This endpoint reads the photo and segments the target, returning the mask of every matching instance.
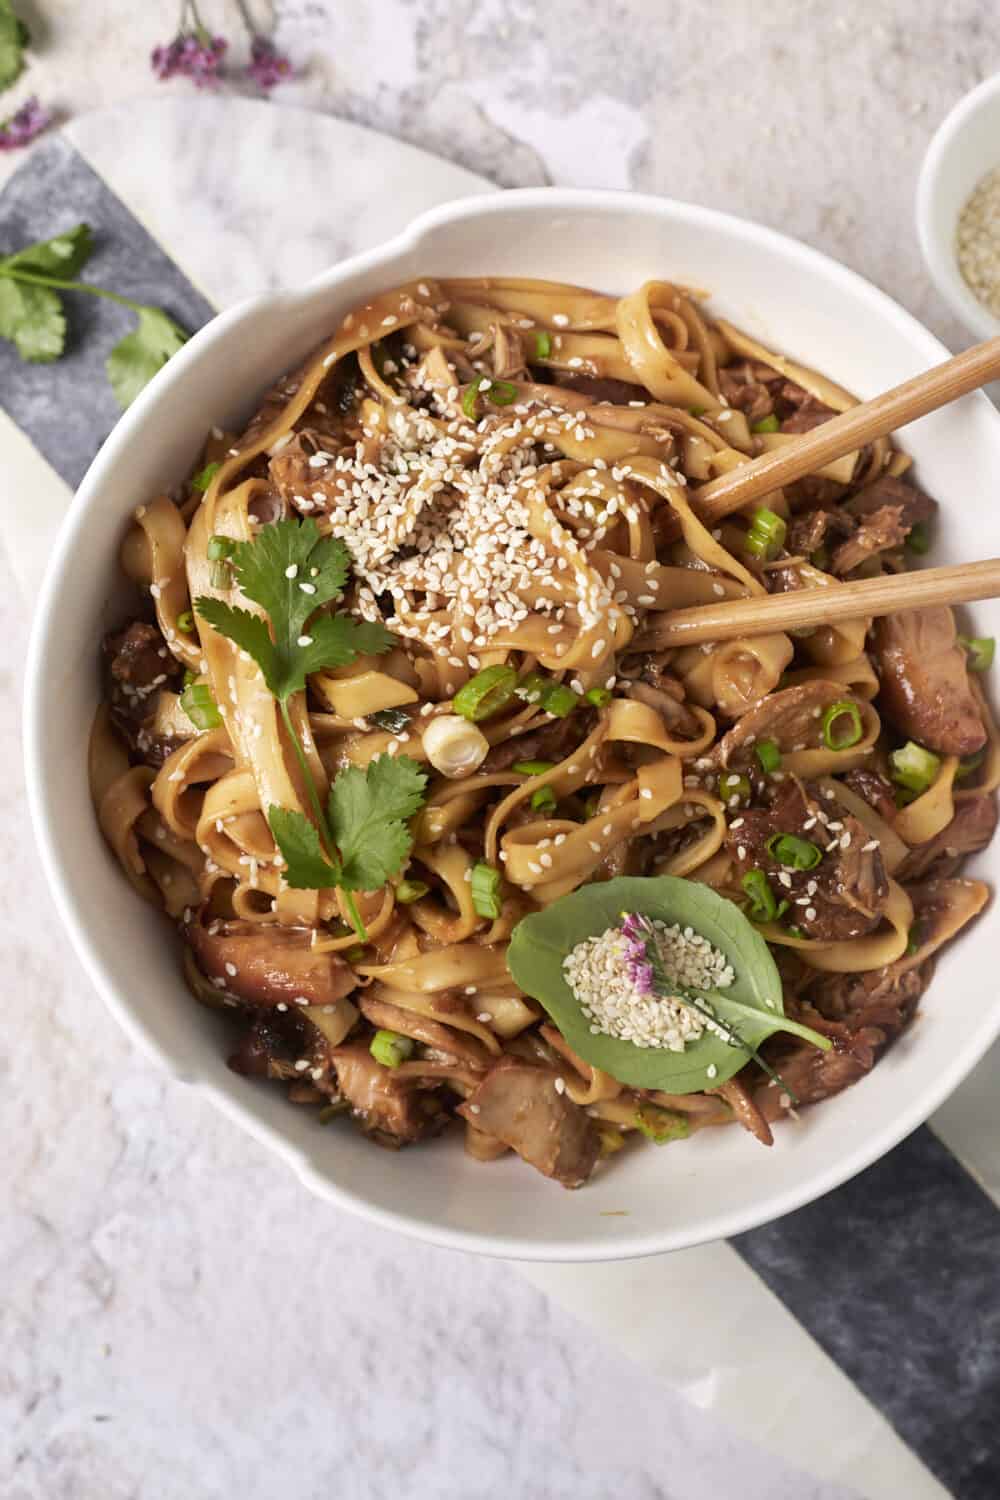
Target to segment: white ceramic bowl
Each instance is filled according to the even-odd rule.
[[[44,586],[27,668],[26,749],[31,808],[52,894],[86,970],[131,1037],[294,1168],[311,1191],[382,1224],[452,1248],[515,1257],[571,1261],[628,1257],[677,1248],[744,1230],[816,1198],[875,1160],[927,1117],[978,1061],[1000,1029],[1000,994],[994,977],[1000,922],[994,908],[944,957],[918,1022],[869,1079],[780,1129],[774,1149],[764,1150],[737,1128],[704,1133],[685,1145],[628,1152],[579,1192],[566,1192],[512,1157],[487,1166],[466,1159],[456,1137],[393,1154],[378,1150],[349,1127],[322,1129],[272,1087],[235,1077],[224,1065],[229,1034],[223,1020],[192,1002],[180,978],[178,942],[173,929],[134,896],[103,844],[89,802],[85,769],[86,742],[97,693],[96,649],[103,630],[121,621],[123,590],[115,566],[119,540],[134,504],[187,474],[210,424],[240,425],[269,381],[300,359],[349,308],[380,288],[424,274],[501,273],[557,278],[619,292],[660,276],[714,289],[716,307],[774,346],[812,364],[866,397],[940,360],[946,351],[887,296],[822,255],[763,227],[700,208],[656,198],[603,192],[528,190],[468,200],[430,212],[388,245],[341,264],[302,289],[251,301],[217,318],[188,343],[120,421],[93,464],[72,506]],[[918,424],[905,435],[923,485],[943,502],[940,560],[1000,553],[1000,522],[992,491],[1000,460],[1000,416],[976,395]],[[1000,605],[975,609],[977,630],[1000,633]],[[1000,865],[1000,845],[974,862],[982,872]]]
[[[1000,333],[1000,320],[973,293],[962,276],[956,257],[956,237],[959,215],[973,189],[990,170],[1000,166],[1000,72],[979,85],[953,108],[934,134],[923,161],[916,196],[916,224],[922,252],[931,278],[957,318],[982,340]]]

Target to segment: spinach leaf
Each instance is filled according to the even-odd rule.
[[[651,878],[626,877],[586,885],[522,920],[514,930],[507,953],[508,966],[518,986],[541,1003],[572,1048],[585,1060],[627,1085],[684,1094],[718,1086],[745,1066],[753,1050],[777,1030],[802,1036],[825,1050],[831,1046],[827,1038],[784,1017],[781,980],[767,944],[735,904],[698,881],[666,876]],[[724,991],[702,991],[721,1020],[738,1033],[747,1046],[738,1048],[708,1030],[681,1052],[644,1047],[593,1031],[563,973],[563,960],[577,944],[620,924],[623,912],[635,912],[673,924],[689,926],[725,955],[735,971],[734,983]]]

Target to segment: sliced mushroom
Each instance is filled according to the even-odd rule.
[[[590,1176],[599,1155],[599,1133],[595,1122],[564,1093],[557,1089],[557,1079],[550,1069],[507,1055],[499,1061],[457,1112],[477,1129],[505,1143],[539,1171],[571,1188],[580,1186]]]
[[[310,1006],[332,1005],[351,992],[358,983],[352,967],[334,954],[318,952],[311,947],[311,931],[268,924],[234,921],[205,924],[196,919],[182,929],[203,974],[218,988],[251,1006],[267,1007],[304,1002]]]
[[[986,744],[987,734],[968,680],[966,656],[957,639],[952,609],[944,606],[919,611],[902,611],[876,620],[872,635],[874,662],[881,679],[880,708],[903,735],[932,750],[945,754],[970,755]]]

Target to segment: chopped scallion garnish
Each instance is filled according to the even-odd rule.
[[[766,739],[757,743],[755,747],[755,755],[762,770],[766,773],[772,773],[781,767],[781,752],[778,743],[773,739]]]
[[[838,700],[826,708],[821,717],[821,733],[824,744],[830,749],[838,752],[850,748],[859,743],[863,736],[863,726],[860,712],[856,704],[849,700]]]
[[[909,740],[900,748],[889,754],[890,775],[893,782],[905,791],[920,795],[928,789],[936,779],[941,763],[937,754]]]
[[[783,547],[787,532],[787,524],[781,516],[762,506],[753,512],[744,543],[746,553],[763,561],[774,557]]]
[[[557,806],[557,801],[554,791],[550,786],[546,785],[537,789],[530,798],[530,806],[533,811],[547,813],[555,810]]]
[[[378,1029],[371,1040],[369,1048],[371,1056],[379,1063],[390,1068],[398,1067],[412,1055],[415,1044],[412,1039],[390,1030]]]
[[[978,673],[986,672],[993,664],[995,653],[995,639],[991,637],[982,637],[974,638],[959,636],[957,641],[967,653],[969,670]]]
[[[370,723],[395,735],[407,732],[411,722],[411,716],[397,706],[376,711],[367,716]]]
[[[501,877],[498,870],[486,863],[480,861],[473,866],[471,881],[471,897],[474,908],[478,915],[494,920],[500,916],[502,908],[501,891]]]
[[[190,483],[192,488],[201,492],[207,491],[215,475],[221,467],[220,462],[213,462],[208,464],[196,475],[191,479]]]
[[[195,726],[203,731],[219,727],[222,723],[222,718],[208,683],[193,682],[184,689],[180,699],[180,707]]]
[[[751,792],[749,779],[743,774],[735,772],[728,772],[720,776],[719,783],[719,795],[727,804],[734,798],[749,799]]]
[[[555,762],[539,759],[537,760],[526,760],[515,762],[512,768],[517,773],[530,776],[539,775],[553,768]]]
[[[924,555],[929,551],[930,541],[928,530],[925,522],[917,522],[911,529],[905,541],[905,548],[917,555]]]
[[[422,881],[405,879],[400,881],[396,888],[396,899],[399,904],[410,904],[420,899],[428,893],[429,889],[428,884]]]
[[[468,720],[476,722],[486,719],[501,710],[513,697],[517,686],[517,673],[514,667],[501,664],[482,669],[455,694],[452,706],[455,713]]]
[[[818,865],[822,857],[822,852],[816,844],[798,835],[789,833],[778,833],[769,838],[766,845],[767,851],[771,857],[784,866],[798,870],[810,870]]]
[[[210,583],[213,588],[220,589],[229,589],[232,585],[232,570],[229,563],[221,560],[213,563],[210,573]]]
[[[192,610],[188,609],[180,613],[177,617],[177,626],[180,631],[185,634],[194,634],[194,618]]]
[[[772,413],[751,425],[751,432],[755,434],[777,432],[780,427],[780,421],[776,414]]]
[[[234,539],[220,534],[215,534],[209,540],[206,550],[206,555],[209,561],[225,560],[233,556],[236,546]]]
[[[762,870],[754,868],[744,874],[741,885],[748,898],[747,915],[754,922],[761,923],[774,921],[787,909],[788,903],[784,900],[778,903],[766,875]]]
[[[584,693],[584,701],[589,704],[596,707],[602,707],[611,701],[612,693],[608,688],[595,687]]]
[[[545,331],[540,331],[535,333],[535,358],[539,360],[550,358],[552,351],[552,341],[549,333]]]
[[[499,380],[492,380],[486,398],[493,404],[499,406],[505,406],[513,403],[517,399],[518,389],[514,382]]]

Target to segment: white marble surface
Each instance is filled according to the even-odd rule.
[[[798,1473],[686,1403],[661,1379],[628,1362],[509,1268],[412,1246],[339,1216],[312,1200],[268,1156],[131,1051],[78,973],[50,911],[25,816],[15,717],[27,613],[6,573],[0,579],[0,626],[6,646],[0,731],[3,953],[10,978],[0,1031],[0,1132],[8,1157],[0,1235],[0,1474],[9,1500],[260,1496],[431,1497],[448,1484],[471,1495],[683,1497],[691,1493],[827,1500],[861,1492]],[[345,7],[328,0],[277,0],[280,42],[309,66],[276,100],[335,112],[422,144],[504,184],[569,183],[653,189],[746,213],[818,243],[888,288],[954,345],[963,340],[924,279],[910,228],[913,176],[932,126],[960,94],[1000,64],[1000,39],[987,28],[989,6],[958,0],[944,14],[928,6],[778,0],[768,8],[727,0],[712,7],[630,0],[614,11],[580,0],[543,11],[515,0],[493,0],[461,11],[441,0]],[[168,35],[174,7],[47,0],[44,44],[17,96],[34,89],[69,113],[119,98],[179,94],[185,84],[153,85],[144,68],[149,46]],[[286,278],[254,239],[255,226],[233,222],[227,252],[266,280],[297,279],[310,252],[291,245]],[[710,1409],[720,1380],[711,1376],[686,1388],[690,1400]],[[588,1315],[596,1282],[561,1299]],[[778,1440],[788,1398],[776,1391],[777,1418],[758,1437]],[[200,182],[211,200],[226,192],[208,164]],[[634,1325],[618,1343],[642,1357]]]

